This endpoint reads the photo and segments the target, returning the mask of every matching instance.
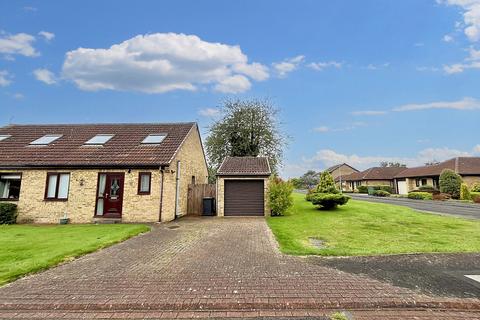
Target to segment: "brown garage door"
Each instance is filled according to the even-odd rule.
[[[224,195],[225,199],[224,212],[225,216],[264,216],[264,180],[225,180],[225,191]]]

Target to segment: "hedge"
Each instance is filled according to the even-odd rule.
[[[480,203],[480,192],[470,192],[471,198],[474,202],[479,203]]]
[[[393,188],[389,185],[375,185],[371,187],[374,189],[372,190],[379,191],[377,190],[385,191],[391,194],[392,192],[393,194]]]
[[[14,224],[16,223],[17,215],[17,205],[12,203],[0,203],[0,224]]]
[[[357,189],[359,193],[364,193],[364,194],[368,193],[368,189],[367,186],[358,186]]]
[[[425,192],[411,192],[407,194],[409,199],[428,200],[433,200],[433,197],[431,193]]]
[[[383,190],[375,190],[372,194],[373,196],[382,197],[388,197],[392,194],[390,192]]]

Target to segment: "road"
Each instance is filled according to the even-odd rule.
[[[365,195],[366,194],[347,194],[356,200],[385,203],[409,207],[417,210],[443,214],[472,219],[480,219],[480,204],[475,204],[465,203],[454,201],[441,201],[419,200],[400,198],[383,198]]]

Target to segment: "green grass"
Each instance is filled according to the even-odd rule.
[[[148,231],[150,227],[143,225],[115,224],[110,225],[66,225],[62,226],[8,225],[0,225],[0,285],[27,274],[48,268],[62,262],[127,239],[140,233]]]
[[[281,251],[288,254],[301,255],[347,256],[410,253],[441,252],[480,252],[480,221],[476,221],[417,212],[409,208],[386,204],[350,200],[348,204],[332,211],[317,210],[311,203],[304,200],[304,194],[294,194],[294,205],[287,215],[280,217],[268,217],[268,223],[280,245]],[[327,248],[321,249],[314,247],[310,244],[309,237],[326,241]]]

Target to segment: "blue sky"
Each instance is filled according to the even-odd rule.
[[[283,176],[295,176],[309,169],[321,169],[338,162],[347,162],[361,169],[376,165],[382,160],[402,161],[411,166],[435,159],[442,160],[459,155],[480,155],[480,77],[480,0],[320,1],[14,1],[2,0],[0,7],[0,124],[17,123],[151,122],[198,121],[203,131],[217,114],[215,108],[225,97],[270,98],[281,110],[282,130],[291,137],[284,161]]]

